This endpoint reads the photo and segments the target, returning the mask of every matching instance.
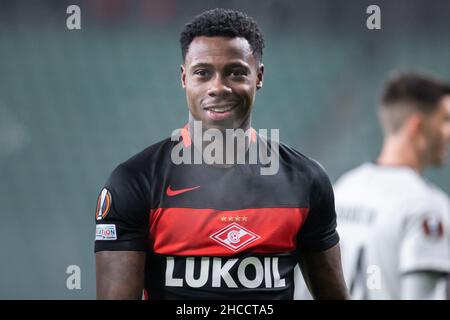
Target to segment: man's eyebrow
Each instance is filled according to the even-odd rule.
[[[210,68],[214,67],[212,65],[212,64],[202,62],[198,62],[200,63],[197,63],[191,66],[190,69],[193,69],[201,67]]]
[[[247,64],[240,62],[234,62],[229,64],[228,65],[227,63],[226,68],[233,68],[237,67],[239,68],[243,68],[247,70],[250,70],[249,66]]]
[[[243,68],[247,70],[250,70],[249,66],[245,63],[239,62],[233,62],[226,65],[225,64],[225,68],[237,68],[235,67]],[[203,62],[199,62],[191,66],[190,69],[195,69],[200,67],[209,68],[214,68],[214,66],[212,64]]]

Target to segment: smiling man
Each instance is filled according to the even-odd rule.
[[[333,193],[329,179],[319,164],[287,146],[258,134],[251,127],[251,115],[256,93],[263,85],[264,68],[262,63],[263,37],[255,21],[243,13],[231,10],[215,9],[201,14],[186,25],[181,37],[183,63],[181,67],[181,83],[186,92],[190,122],[180,131],[179,142],[169,138],[151,146],[118,166],[111,175],[99,196],[96,213],[96,235],[97,299],[138,299],[142,296],[153,299],[292,299],[294,291],[294,268],[299,263],[313,296],[322,299],[346,299],[347,293],[341,268]],[[269,175],[260,174],[261,163],[240,163],[177,164],[172,161],[171,155],[174,148],[180,145],[182,154],[190,154],[210,145],[212,140],[204,139],[203,133],[212,130],[224,134],[229,130],[245,132],[243,152],[246,158],[255,146],[265,146],[270,153],[278,155],[280,166],[276,173]],[[224,143],[224,156],[230,152],[228,144]],[[199,132],[194,129],[199,122],[202,128]]]
[[[190,125],[193,120],[202,121],[205,126],[219,128],[239,128],[248,129],[250,125],[250,118],[256,90],[262,87],[264,67],[253,53],[249,43],[246,39],[241,37],[207,36],[197,36],[188,44],[186,38],[182,39],[182,46],[188,46],[189,50],[185,54],[185,62],[182,66],[182,84],[185,89],[190,112]],[[258,39],[259,45],[262,46],[262,39]]]

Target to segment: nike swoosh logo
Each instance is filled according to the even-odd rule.
[[[177,190],[172,190],[170,186],[171,185],[169,185],[166,191],[166,194],[169,196],[174,196],[190,191],[194,190],[200,187],[201,186],[198,186],[190,188],[181,189]]]

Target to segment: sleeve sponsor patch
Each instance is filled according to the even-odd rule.
[[[424,219],[422,225],[425,235],[431,238],[438,239],[442,238],[444,233],[443,226],[442,222],[437,218],[433,217],[429,217]]]
[[[96,220],[99,221],[105,218],[109,211],[111,207],[112,197],[111,198],[111,193],[105,188],[103,188],[98,198],[96,209]]]
[[[97,225],[96,226],[96,233],[95,240],[117,240],[116,225],[114,224],[99,224]]]

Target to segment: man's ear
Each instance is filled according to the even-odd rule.
[[[258,69],[257,80],[256,86],[257,90],[261,89],[263,85],[264,75],[264,66],[261,62]]]
[[[425,128],[427,124],[426,121],[427,120],[426,116],[419,112],[416,112],[411,115],[407,121],[407,127],[408,135],[417,141],[422,144],[426,128]]]
[[[413,112],[415,113],[411,114],[407,120],[407,129],[409,134],[414,135],[421,131],[420,130],[422,126],[422,117],[420,113],[418,112]]]
[[[186,70],[184,65],[182,65],[180,66],[181,76],[181,82],[182,88],[185,88],[186,86],[186,81],[185,83],[186,77]]]

